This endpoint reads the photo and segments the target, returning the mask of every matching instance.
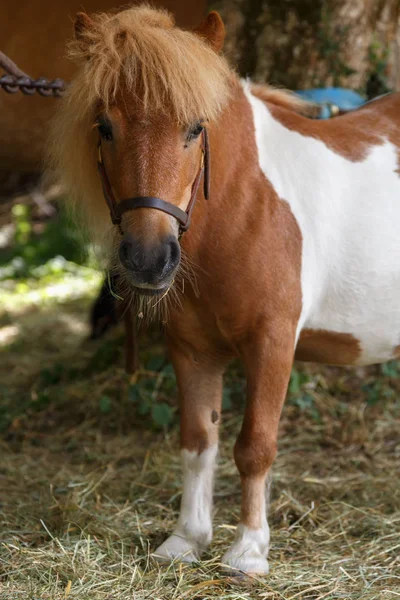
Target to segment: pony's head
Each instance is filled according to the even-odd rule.
[[[186,31],[176,27],[171,14],[141,5],[113,14],[87,15],[79,12],[74,24],[75,36],[70,45],[70,55],[78,61],[80,69],[65,98],[52,126],[51,160],[66,185],[68,195],[75,209],[85,217],[85,221],[94,238],[103,245],[108,240],[114,242],[116,261],[132,285],[148,294],[160,294],[171,286],[180,261],[179,224],[176,218],[164,212],[150,208],[137,208],[122,213],[120,229],[112,226],[97,167],[99,149],[110,189],[117,205],[124,199],[139,197],[155,197],[186,211],[202,164],[203,128],[216,119],[228,100],[232,76],[225,60],[219,55],[224,39],[224,26],[218,14],[213,11],[196,30]]]

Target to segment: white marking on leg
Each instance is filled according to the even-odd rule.
[[[267,510],[266,495],[269,489],[264,486],[264,490],[262,498],[259,502],[259,518],[261,526],[256,529],[249,527],[245,523],[240,523],[237,528],[235,541],[231,548],[226,552],[221,561],[223,565],[245,573],[264,575],[268,573],[269,569],[267,558],[269,549],[270,531],[267,519]],[[251,515],[257,519],[257,515]]]
[[[183,490],[180,514],[176,527],[173,533],[154,553],[155,558],[171,560],[171,558],[178,558],[186,562],[197,561],[212,539],[212,501],[214,468],[218,449],[216,444],[199,454],[186,450],[182,450],[183,474]]]
[[[241,523],[238,526],[234,545],[228,550],[222,559],[222,564],[236,570],[250,574],[256,574],[263,575],[268,573],[269,567],[267,559],[269,547],[269,543],[270,535],[268,523],[266,522],[262,529],[253,530]]]

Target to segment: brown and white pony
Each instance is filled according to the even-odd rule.
[[[294,358],[338,364],[369,364],[397,357],[400,341],[400,95],[390,95],[356,112],[330,121],[312,121],[299,114],[308,108],[289,94],[238,80],[221,55],[225,27],[214,11],[196,31],[177,29],[170,14],[141,6],[110,15],[78,15],[70,51],[81,68],[55,120],[52,133],[52,163],[62,174],[75,210],[83,215],[95,238],[110,252],[129,289],[142,299],[142,306],[164,307],[166,338],[179,386],[184,481],[180,515],[175,530],[154,554],[163,560],[178,557],[185,561],[197,560],[212,538],[212,481],[217,454],[223,371],[234,356],[242,358],[247,378],[247,401],[242,428],[233,451],[242,486],[241,518],[234,543],[221,560],[226,566],[246,572],[267,574],[269,538],[265,499],[266,479],[276,454],[278,425]],[[200,186],[190,228],[179,240],[179,217],[187,209],[201,175],[207,128],[211,153],[211,190],[207,201]],[[112,225],[102,188],[102,182],[117,225]]]

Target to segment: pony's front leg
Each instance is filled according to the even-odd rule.
[[[212,539],[212,506],[213,478],[218,446],[218,433],[221,407],[223,366],[215,358],[212,365],[210,360],[203,357],[193,357],[174,350],[171,356],[177,378],[180,401],[181,437],[181,452],[183,467],[183,491],[179,518],[173,534],[154,552],[155,559],[168,560],[178,558],[186,562],[197,561]]]
[[[267,476],[276,454],[278,427],[282,407],[286,394],[294,354],[294,337],[278,330],[277,335],[266,335],[264,339],[253,340],[242,351],[247,380],[247,393],[246,408],[242,427],[234,449],[235,461],[240,474],[242,488],[241,517],[237,529],[235,542],[222,559],[223,564],[241,572],[257,574],[267,574],[269,569],[267,560],[270,534],[267,520],[266,497],[266,486]]]

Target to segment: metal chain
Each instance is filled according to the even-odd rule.
[[[12,61],[5,54],[0,51],[0,66],[7,74],[0,77],[0,88],[8,93],[13,94],[19,91],[26,95],[33,95],[37,93],[42,96],[47,97],[61,97],[66,90],[68,84],[60,78],[51,81],[43,77],[36,79],[31,78],[25,73]]]

